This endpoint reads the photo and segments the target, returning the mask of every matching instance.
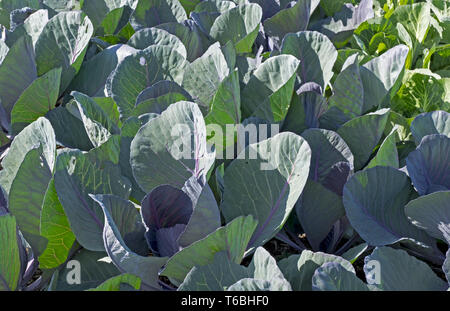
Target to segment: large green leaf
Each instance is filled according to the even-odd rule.
[[[82,249],[77,251],[68,263],[64,265],[53,275],[49,290],[56,291],[78,291],[87,290],[98,286],[107,280],[120,274],[118,270],[110,261],[106,252],[93,252],[85,249]],[[74,283],[77,271],[79,273],[81,284]],[[78,271],[74,269],[79,269]]]
[[[227,124],[240,124],[241,118],[241,108],[240,110],[241,102],[238,70],[235,70],[225,77],[219,86],[212,100],[209,114],[205,118],[205,122],[208,124],[219,124],[224,130]]]
[[[287,34],[284,38],[281,50],[281,54],[289,54],[294,56],[302,62],[298,72],[302,84],[309,82],[315,82],[320,85],[323,91],[324,91],[333,76],[333,67],[338,55],[336,49],[331,41],[324,35],[318,32],[312,31],[302,31],[300,32]]]
[[[398,6],[391,16],[390,20],[394,24],[401,23],[408,32],[413,39],[419,43],[423,43],[429,30],[430,25],[432,17],[431,14],[430,5],[427,3],[414,3],[416,4],[404,5]]]
[[[320,7],[324,10],[327,16],[332,16],[336,13],[339,12],[346,1],[344,0],[322,0],[320,3]]]
[[[236,3],[228,0],[207,0],[200,3],[198,3],[195,7],[195,13],[207,12],[208,13],[223,13],[232,8],[236,7]],[[242,3],[237,3],[238,4],[244,4]]]
[[[366,115],[350,120],[337,130],[337,133],[343,138],[350,148],[354,156],[354,166],[355,170],[361,170],[366,164],[382,136],[388,120],[389,114],[389,109],[382,109],[374,113],[370,113]]]
[[[158,279],[158,273],[161,268],[166,262],[168,258],[152,257],[145,257],[136,253],[126,244],[127,234],[135,235],[135,233],[140,231],[139,227],[143,227],[138,212],[132,203],[113,196],[101,196],[92,196],[101,206],[104,214],[105,222],[103,233],[103,237],[105,248],[112,261],[122,273],[131,273],[141,278],[147,289],[155,290],[159,290]]]
[[[202,2],[202,0],[179,0],[180,4],[182,5],[186,12],[189,17],[190,14],[195,8],[198,4]]]
[[[299,135],[300,135],[308,128],[319,128],[319,122],[322,122],[321,118],[324,114],[328,106],[326,98],[320,94],[320,86],[313,82],[305,84],[299,91],[303,91],[299,94],[294,94],[286,117],[282,124],[282,131],[290,131]],[[336,129],[331,127],[322,126],[322,128],[331,129]],[[314,85],[317,88],[311,89],[307,88]]]
[[[137,206],[132,202],[112,194],[102,194],[94,195],[90,194],[89,196],[103,209],[107,209],[116,225],[116,228],[120,234],[127,246],[128,247],[138,254],[144,256],[149,254],[149,249],[144,235],[146,230]]]
[[[142,51],[136,53],[127,57],[120,63],[107,84],[108,93],[117,103],[122,119],[125,119],[130,116],[135,106],[138,95],[145,89],[160,81],[165,80],[173,81],[181,84],[186,63],[185,58],[175,50],[169,46],[159,46],[153,45]]]
[[[272,57],[267,60],[253,72],[249,81],[242,93],[242,111],[244,117],[256,116],[277,122],[283,120],[287,114],[293,93],[297,69],[300,63],[294,56],[288,55],[281,55]]]
[[[220,43],[215,43],[200,57],[186,67],[182,85],[193,98],[196,103],[203,107],[209,107],[221,83],[230,73],[226,59],[220,48]]]
[[[130,180],[132,184],[132,191],[131,196],[136,200],[140,201],[144,198],[145,194],[137,183],[133,174],[130,162],[130,149],[131,143],[134,138],[142,125],[144,125],[146,122],[145,118],[130,117],[123,125],[121,130],[120,147],[119,163],[121,170],[122,174]]]
[[[350,179],[344,187],[344,192],[343,201],[347,216],[352,226],[359,234],[363,239],[371,245],[378,246],[389,245],[405,239],[411,239],[417,242],[431,245],[431,241],[425,233],[414,226],[408,221],[404,211],[404,207],[413,195],[413,191],[410,181],[405,173],[399,170],[389,167],[383,167],[379,166],[373,168],[358,172]]]
[[[158,117],[153,119],[141,128],[132,142],[130,160],[134,176],[144,192],[148,193],[154,188],[160,185],[167,184],[181,189],[186,181],[193,175],[205,182],[206,175],[214,161],[215,153],[208,150],[206,143],[206,127],[201,112],[196,104],[188,102],[180,102],[172,105]]]
[[[368,249],[368,244],[366,243],[362,243],[358,245],[351,248],[343,254],[342,255],[343,258],[349,261],[353,264],[356,260],[358,260],[361,255]]]
[[[217,18],[222,14],[231,9],[236,7],[235,3],[231,1],[213,0],[209,0],[207,1],[203,1],[196,6],[194,11],[191,15],[190,18],[196,22],[203,31],[207,34],[210,32],[212,26]],[[231,45],[234,44],[230,41]]]
[[[183,24],[173,22],[159,25],[156,27],[166,31],[178,37],[183,43],[186,48],[187,52],[187,60],[191,62],[201,56],[207,50],[211,43],[209,38],[202,31],[198,25],[194,21],[190,20],[186,20]]]
[[[276,260],[262,247],[258,247],[255,252],[251,263],[248,268],[254,280],[258,280],[267,281],[271,283],[270,287],[272,291],[288,291],[292,290],[290,283],[286,280],[282,272],[278,266]]]
[[[72,92],[70,95],[74,97],[74,101],[65,106],[73,115],[80,115],[84,125],[87,134],[93,146],[98,147],[104,143],[114,134],[118,134],[119,130],[116,124],[111,120],[106,112],[90,97],[78,92]]]
[[[393,249],[389,247],[377,247],[370,256],[365,257],[365,262],[364,269],[368,283],[378,289],[388,291],[440,291],[445,290],[449,287],[445,282],[438,277],[427,264],[409,255],[406,251]]]
[[[291,285],[285,278],[283,274],[277,265],[276,261],[263,247],[258,247],[247,270],[250,276],[241,280],[230,286],[227,290],[232,291],[252,291],[257,290],[280,291],[291,291],[292,289]]]
[[[183,282],[178,289],[178,291],[221,291],[225,290],[230,286],[242,279],[251,277],[250,273],[247,268],[231,261],[225,252],[217,252],[214,256],[214,260],[209,264],[202,266],[196,266],[191,269]]]
[[[8,214],[4,215],[0,215],[0,291],[15,291],[19,282],[21,270],[21,263],[19,249],[19,244],[20,242],[17,230],[16,219],[11,215]]]
[[[111,74],[122,61],[128,56],[137,52],[137,50],[127,45],[118,44],[108,47],[93,57],[83,63],[77,75],[73,80],[70,86],[70,90],[75,90],[90,96],[105,96],[105,87],[107,79],[109,78]]]
[[[249,248],[260,246],[275,236],[278,231],[282,228],[292,210],[304,187],[308,177],[311,159],[311,150],[305,140],[299,136],[292,133],[282,133],[267,140],[248,146],[226,169],[224,178],[225,188],[221,210],[226,220],[229,221],[241,215],[253,215],[258,221],[258,227],[249,244]]]
[[[251,279],[261,281],[269,282],[270,290],[292,290],[289,282],[285,279],[274,258],[263,248],[259,247],[256,251],[248,268],[232,262],[225,252],[220,252],[216,253],[212,262],[204,266],[195,266],[187,275],[184,281],[179,287],[178,291],[222,291],[233,285],[243,279]]]
[[[405,213],[414,225],[426,231],[430,235],[438,239],[445,241],[450,245],[450,191],[439,191],[419,198],[408,203],[405,207]]]
[[[249,291],[253,292],[262,291],[266,292],[267,291],[272,291],[277,290],[272,287],[273,286],[272,282],[250,278],[246,278],[239,281],[228,288],[228,291],[235,291],[240,292]]]
[[[93,146],[86,132],[82,121],[71,113],[63,106],[59,106],[52,110],[47,113],[45,117],[49,120],[54,130],[56,136],[56,140],[59,145],[69,148],[79,149],[85,151],[87,151],[93,148]]]
[[[252,47],[258,33],[262,15],[262,10],[260,6],[255,4],[250,3],[248,4],[243,4],[229,10],[220,15],[214,22],[210,30],[209,35],[223,45],[230,41],[234,44],[237,53],[248,53],[252,51]]]
[[[389,100],[390,91],[391,91],[404,69],[405,63],[409,50],[405,45],[399,45],[389,50],[380,56],[371,60],[360,68],[361,77],[364,88],[364,106],[363,111],[368,111],[373,108],[382,106],[384,102]]]
[[[194,199],[190,191],[193,188],[199,188],[201,185],[192,178],[183,189],[189,196],[194,203],[194,209],[187,225],[183,232],[178,238],[178,242],[181,247],[186,247],[197,241],[202,239],[217,229],[221,226],[221,215],[216,200],[212,191],[207,183],[202,189],[194,190]]]
[[[93,34],[93,27],[91,21],[82,13],[78,11],[73,11],[69,12],[62,12],[53,17],[45,26],[36,43],[35,50],[38,75],[42,75],[55,68],[61,67],[63,69],[62,73],[60,90],[64,91],[78,72],[81,66],[90,39]]]
[[[12,143],[9,151],[2,162],[3,170],[0,171],[0,183],[7,194],[9,192],[12,184],[22,162],[29,151],[37,146],[42,145],[43,149],[43,155],[49,168],[53,169],[56,155],[56,149],[55,134],[50,123],[47,119],[41,117],[37,120],[28,126],[19,134],[15,138]]]
[[[9,208],[16,218],[20,229],[25,238],[32,248],[35,255],[37,256],[41,255],[46,247],[47,240],[40,235],[40,225],[41,213],[46,191],[51,180],[53,167],[50,168],[44,157],[42,145],[30,150],[26,155],[18,170],[10,189],[9,198]]]
[[[181,283],[192,268],[196,266],[206,265],[212,262],[215,254],[222,251],[226,251],[230,261],[239,264],[243,258],[246,249],[249,241],[257,225],[257,221],[251,216],[244,217],[242,216],[231,221],[224,227],[218,229],[203,239],[194,243],[180,251],[170,258],[161,274],[168,277],[172,280]]]
[[[61,68],[57,68],[50,71],[41,77],[37,78],[21,95],[18,99],[13,108],[11,114],[12,131],[17,134],[28,125],[40,117],[45,116],[46,113],[55,107],[59,94],[60,81],[62,69]]]
[[[95,251],[104,251],[102,235],[103,229],[103,214],[100,208],[89,196],[89,194],[112,194],[124,198],[128,198],[131,188],[130,182],[121,175],[120,169],[117,165],[118,160],[113,160],[111,153],[117,154],[118,158],[119,146],[113,146],[110,151],[108,144],[115,142],[112,140],[96,149],[92,149],[89,153],[84,153],[76,150],[63,152],[58,157],[56,165],[55,180],[55,186],[61,203],[68,218],[71,227],[78,241],[84,248]]]
[[[396,96],[394,97],[392,105],[393,109],[403,114],[407,117],[412,117],[420,113],[429,112],[436,110],[450,110],[450,101],[446,97],[446,90],[444,82],[443,84],[444,79],[427,69],[415,69],[406,72],[404,77],[402,86]]]
[[[164,45],[173,47],[176,50],[185,58],[187,58],[187,53],[186,48],[178,37],[170,33],[165,30],[157,28],[144,28],[133,35],[128,42],[128,46],[129,45],[137,49],[143,50],[152,45]]]
[[[0,95],[1,103],[6,113],[0,115],[0,121],[2,126],[7,129],[9,128],[10,116],[13,106],[22,93],[37,77],[37,73],[34,50],[30,39],[24,36],[17,41],[9,50],[8,53],[0,65],[0,88],[2,91]]]
[[[298,0],[292,7],[282,10],[270,18],[266,19],[264,22],[264,28],[268,35],[277,39],[281,44],[281,40],[289,33],[295,33],[306,30],[308,26],[310,18],[312,14],[319,4],[320,1],[316,0]]]
[[[411,131],[413,135],[417,145],[418,145],[425,136],[429,135],[438,134],[442,134],[450,137],[450,116],[448,112],[442,111],[436,111],[429,113],[424,113],[417,116],[411,124]]]
[[[89,291],[119,291],[130,288],[132,290],[139,290],[141,286],[141,279],[131,274],[122,274],[111,278],[107,280],[98,286],[94,289],[90,289]]]
[[[43,253],[39,257],[40,268],[48,269],[56,268],[67,260],[70,251],[75,241],[75,236],[71,230],[69,222],[62,206],[58,198],[54,183],[54,177],[50,182],[45,194],[44,200],[41,212],[40,223],[40,232],[41,236],[48,240],[47,246]]]
[[[125,6],[132,6],[133,0],[84,0],[81,7],[82,11],[87,14],[91,21],[96,31],[101,25],[110,13]]]
[[[131,23],[133,27],[136,31],[143,28],[147,28],[155,26],[161,24],[171,22],[182,22],[187,19],[186,13],[183,7],[178,0],[139,0],[137,4],[136,8],[131,18]]]
[[[321,267],[324,264],[330,262],[335,262],[343,266],[345,270],[355,274],[355,270],[350,262],[338,256],[327,254],[320,252],[315,253],[305,249],[300,255],[292,255],[289,257],[280,261],[279,266],[284,275],[291,285],[294,291],[312,291],[312,278],[317,268]]]
[[[312,286],[313,290],[318,291],[368,291],[369,289],[366,284],[357,277],[355,273],[350,272],[338,263],[334,262],[329,262],[324,264],[316,270],[312,278]]]
[[[312,24],[309,28],[313,30],[316,30],[328,36],[336,45],[340,46],[344,45],[358,27],[364,22],[373,18],[374,17],[373,4],[373,0],[361,0],[356,7],[351,3],[345,3],[337,13],[327,18],[318,21]],[[335,3],[339,1],[333,0]]]
[[[175,82],[163,80],[163,81],[158,82],[142,91],[136,100],[136,107],[133,111],[133,116],[139,116],[150,113],[161,114],[165,110],[172,104],[181,101],[192,101],[192,98],[189,93]]]
[[[330,97],[329,102],[330,107],[337,107],[346,117],[347,121],[353,118],[360,116],[364,113],[364,90],[362,80],[360,74],[359,64],[355,63],[342,70],[337,77],[333,86],[333,95]],[[333,115],[331,115],[332,118],[337,118]],[[333,111],[333,114],[338,112]]]
[[[378,166],[389,166],[395,168],[399,168],[399,164],[398,153],[396,145],[397,139],[397,127],[395,127],[389,135],[385,139],[381,145],[378,151],[376,156],[369,162],[367,168]]]
[[[234,133],[227,132],[227,126],[240,124],[241,120],[241,99],[238,69],[230,73],[222,82],[219,86],[217,91],[211,103],[210,111],[205,118],[205,124],[212,126],[219,126],[222,131],[222,136],[216,134],[212,137],[208,137],[208,142],[214,144],[216,151],[217,158],[223,155],[224,151],[232,145],[234,148]]]

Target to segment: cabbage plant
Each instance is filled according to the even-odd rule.
[[[450,287],[450,3],[446,0],[407,1],[387,0],[125,0],[0,0],[0,267],[0,290],[12,291],[119,291],[123,290],[144,291],[446,291]]]

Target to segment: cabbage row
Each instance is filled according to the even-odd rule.
[[[0,9],[0,290],[65,290],[294,291],[448,290],[450,285],[450,4],[449,0],[297,0],[79,0],[1,0]]]

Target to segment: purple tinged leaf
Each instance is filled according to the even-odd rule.
[[[283,124],[283,131],[290,131],[300,135],[308,128],[319,128],[319,121],[321,117],[327,109],[327,103],[325,97],[319,94],[315,91],[307,91],[303,92],[303,87],[297,92],[301,91],[300,95],[295,95],[290,106],[286,117]],[[307,84],[305,89],[313,85]]]
[[[193,212],[193,205],[191,200],[187,194],[181,190],[168,185],[163,185],[154,189],[151,193],[146,196],[142,202],[141,211],[142,218],[148,229],[145,235],[149,246],[155,254],[163,256],[170,256],[179,251],[179,246],[178,239],[186,227]]]
[[[328,190],[319,183],[309,180],[306,185],[304,191],[295,206],[298,219],[304,231],[309,242],[314,250],[320,250],[320,245],[330,232],[334,225],[341,217],[345,215],[345,211],[342,202],[342,198],[335,193]]]
[[[412,225],[405,215],[404,207],[414,195],[410,181],[405,173],[391,167],[377,166],[357,173],[345,184],[343,194],[343,201],[347,216],[352,226],[367,243],[374,246],[379,246],[390,245],[401,241],[408,240],[423,246],[423,245],[432,246],[434,242],[425,232]]]
[[[338,162],[332,166],[328,173],[324,178],[322,182],[323,186],[341,196],[343,195],[343,188],[349,177],[351,177],[352,168],[348,162]]]
[[[444,135],[428,135],[422,139],[422,141],[416,150],[410,153],[406,160],[408,172],[416,189],[419,193],[421,195],[429,194],[436,191],[450,189],[450,138]]]
[[[333,167],[335,165],[340,162],[348,162],[351,170],[353,167],[354,158],[350,149],[346,143],[336,132],[319,129],[310,129],[303,132],[302,136],[308,143],[312,150],[311,165],[311,169],[309,174],[309,178],[320,183],[327,177],[329,178],[330,171]],[[337,171],[335,167],[333,171]]]
[[[441,191],[420,197],[418,199],[410,201],[405,207],[405,213],[414,225],[424,230],[431,236],[446,242],[450,245],[450,191]]]
[[[305,123],[308,128],[319,128],[319,120],[321,116],[325,113],[328,107],[326,100],[322,95],[320,95],[315,92],[309,92],[305,94],[301,94],[301,98],[303,95],[305,98],[304,102],[305,116]]]
[[[278,13],[278,12],[284,8],[280,2],[279,0],[251,0],[248,2],[255,3],[259,4],[263,10],[263,16],[262,20],[265,20],[273,16]]]
[[[428,113],[424,113],[417,116],[411,124],[411,132],[415,140],[416,144],[420,144],[421,140],[427,135],[440,134],[450,136],[450,114],[444,111],[436,111]]]
[[[176,253],[181,250],[181,248],[178,242],[178,239],[183,232],[186,228],[186,225],[182,224],[176,224],[175,226],[166,228],[162,228],[156,231],[155,236],[156,240],[158,244],[158,251],[160,256],[165,257],[171,257]]]
[[[156,188],[146,196],[142,202],[141,212],[144,222],[148,228],[155,229],[168,228],[176,225],[177,224],[187,224],[193,211],[192,201],[183,191],[168,185],[163,185]]]

